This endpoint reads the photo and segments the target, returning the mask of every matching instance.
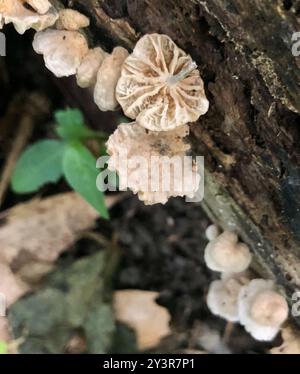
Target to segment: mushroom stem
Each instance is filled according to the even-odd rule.
[[[188,64],[188,66],[182,69],[178,74],[171,76],[167,78],[167,82],[170,86],[171,85],[175,84],[184,79],[194,70],[198,67],[197,66],[196,62],[192,61],[192,62]]]

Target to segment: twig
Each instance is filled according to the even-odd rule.
[[[36,121],[40,116],[44,114],[49,110],[49,106],[47,100],[42,96],[38,94],[34,93],[28,97],[28,99],[21,110],[22,117],[18,129],[17,134],[13,143],[9,154],[6,160],[3,168],[1,173],[0,186],[0,207],[4,200],[7,189],[8,188],[13,171],[20,154],[27,143],[32,133],[34,125]]]
[[[222,339],[224,344],[227,344],[229,341],[231,337],[234,327],[234,323],[232,322],[227,322]]]

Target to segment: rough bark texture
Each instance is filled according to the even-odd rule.
[[[293,32],[300,31],[300,2],[291,0],[89,0],[75,0],[68,3],[92,18],[92,24],[89,31],[92,43],[104,46],[121,45],[131,49],[141,34],[155,32],[167,34],[181,47],[192,55],[198,65],[205,82],[206,90],[211,104],[209,112],[191,127],[194,154],[205,156],[206,171],[204,208],[211,217],[224,228],[234,228],[251,247],[256,255],[258,267],[263,274],[274,277],[284,288],[289,297],[300,285],[300,172],[299,168],[300,154],[300,59],[293,56],[291,50]]]

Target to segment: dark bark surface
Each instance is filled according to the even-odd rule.
[[[234,228],[251,247],[256,255],[258,268],[261,273],[275,278],[285,289],[288,296],[300,286],[300,118],[300,59],[292,56],[292,33],[300,30],[300,2],[291,0],[185,0],[73,0],[68,4],[88,15],[93,20],[89,32],[91,44],[104,46],[122,45],[131,50],[140,35],[154,32],[167,34],[195,59],[205,82],[206,90],[210,103],[210,111],[191,127],[194,154],[205,156],[206,170],[204,208],[211,217],[224,228]]]

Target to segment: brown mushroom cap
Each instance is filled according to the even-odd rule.
[[[154,34],[148,34],[141,38],[136,45],[132,53],[125,61],[116,91],[116,97],[126,115],[135,120],[142,126],[153,131],[167,131],[187,123],[196,121],[199,117],[207,112],[209,104],[205,95],[203,82],[195,64],[190,57],[182,50],[166,35]]]

